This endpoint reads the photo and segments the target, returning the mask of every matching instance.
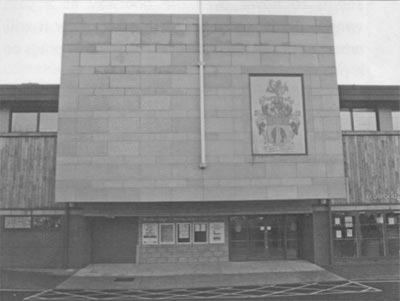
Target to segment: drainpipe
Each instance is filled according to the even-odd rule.
[[[199,72],[200,94],[200,117],[201,151],[201,162],[199,167],[202,169],[206,169],[206,157],[205,136],[205,131],[204,96],[204,70],[203,47],[203,33],[202,10],[202,4],[201,0],[199,0],[199,64]]]
[[[329,227],[329,264],[332,265],[333,263],[333,236],[332,231],[333,233],[332,216],[331,199],[328,199],[327,202],[328,209]]]

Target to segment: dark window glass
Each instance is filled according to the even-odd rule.
[[[12,112],[11,125],[11,131],[14,132],[36,132],[37,130],[37,118],[38,114],[35,112]]]
[[[230,217],[230,228],[231,240],[236,240],[234,241],[241,240],[246,240],[248,239],[248,235],[247,222],[246,218],[241,216]]]
[[[400,246],[399,239],[390,239],[388,240],[387,249],[387,255],[390,256],[399,256]]]
[[[356,255],[356,244],[355,240],[334,240],[334,256],[337,257],[355,257]]]
[[[374,257],[383,256],[383,231],[384,215],[380,213],[368,213],[364,214],[360,214],[361,243],[361,255],[368,257]]]
[[[361,254],[362,256],[371,257],[376,257],[383,256],[383,243],[382,239],[363,239],[361,242]]]

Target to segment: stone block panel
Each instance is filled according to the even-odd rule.
[[[206,145],[208,166],[204,171],[198,168],[200,153],[199,130],[198,19],[196,15],[97,15],[88,17],[74,15],[66,17],[61,87],[59,149],[60,159],[69,162],[75,157],[80,163],[71,164],[71,170],[78,168],[79,177],[86,178],[88,187],[102,188],[105,196],[97,201],[167,201],[277,199],[334,197],[334,190],[342,184],[336,181],[318,182],[314,179],[341,178],[341,168],[331,167],[342,165],[336,77],[331,20],[327,18],[292,16],[204,16],[205,82],[206,108]],[[252,156],[251,150],[248,73],[261,73],[304,74],[307,127],[308,156]],[[89,197],[90,191],[77,191],[77,200],[96,201],[97,195]],[[129,195],[128,187],[137,189],[130,199]],[[124,164],[131,164],[129,170]]]

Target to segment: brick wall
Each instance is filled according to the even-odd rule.
[[[138,263],[160,263],[205,262],[212,262],[229,261],[228,234],[228,224],[227,217],[204,217],[200,218],[192,217],[149,217],[140,219],[139,242],[137,251]],[[197,244],[199,243],[177,244],[177,243],[169,245],[143,245],[142,240],[142,223],[182,223],[184,222],[188,223],[199,222],[203,223],[216,222],[225,222],[225,243],[217,244],[205,243]]]
[[[61,202],[128,202],[262,200],[336,198],[345,197],[339,109],[331,19],[326,17],[249,16],[204,15],[206,148],[208,167],[203,170],[199,168],[200,154],[198,53],[198,18],[194,15],[65,15],[60,95],[56,201]],[[302,73],[304,77],[307,140],[308,154],[301,156],[253,156],[251,151],[249,73]]]

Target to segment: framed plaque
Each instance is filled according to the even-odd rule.
[[[225,225],[223,222],[219,222],[217,223],[211,223],[209,224],[210,230],[210,243],[224,243],[225,241]]]
[[[286,155],[295,154],[302,155],[307,154],[305,120],[305,110],[303,84],[303,80],[301,75],[262,75],[259,74],[250,76],[250,84],[252,144],[253,155]]]
[[[7,229],[30,229],[31,227],[31,216],[6,216],[4,219],[4,228]]]
[[[158,224],[154,223],[146,223],[142,225],[142,241],[143,245],[151,245],[158,244]]]
[[[191,241],[191,224],[189,223],[178,223],[177,225],[176,223],[177,239],[177,243],[190,243]]]

